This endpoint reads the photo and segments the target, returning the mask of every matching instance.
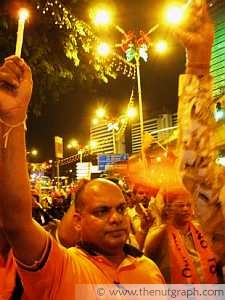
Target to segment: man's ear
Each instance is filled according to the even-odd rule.
[[[75,212],[73,216],[73,221],[72,219],[74,229],[77,231],[81,231],[81,220],[82,218],[80,213],[79,212]]]

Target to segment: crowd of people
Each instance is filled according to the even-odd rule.
[[[32,92],[32,75],[29,66],[21,59],[15,56],[8,57],[0,68],[0,185],[1,193],[0,210],[0,299],[54,299],[97,299],[97,295],[90,284],[111,284],[116,286],[126,284],[159,284],[172,283],[205,284],[224,283],[223,268],[225,261],[225,235],[224,194],[223,187],[225,182],[224,171],[215,165],[215,149],[213,142],[214,121],[212,117],[212,79],[209,73],[211,53],[214,35],[213,26],[208,14],[207,5],[204,0],[189,0],[187,7],[187,22],[172,32],[187,50],[186,73],[180,76],[178,117],[179,129],[179,136],[177,144],[177,152],[180,174],[182,182],[176,189],[165,190],[160,189],[153,199],[147,188],[140,186],[124,189],[118,183],[106,178],[100,178],[92,180],[82,180],[76,187],[73,201],[67,201],[65,212],[60,210],[66,199],[59,198],[48,211],[52,218],[47,222],[43,222],[42,217],[35,216],[36,212],[43,204],[31,194],[27,172],[25,142],[24,122]],[[79,289],[79,284],[88,284],[82,297]],[[37,222],[32,218],[32,210]]]
[[[60,189],[59,191],[43,190],[39,191],[35,189],[31,189],[32,199],[32,215],[35,220],[40,224],[43,225],[47,225],[50,221],[54,219],[61,220],[65,213],[68,209],[74,197],[74,193],[72,187],[68,190]]]

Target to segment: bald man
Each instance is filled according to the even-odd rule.
[[[13,56],[6,59],[0,70],[0,79],[2,83],[0,87],[0,185],[1,192],[0,211],[0,219],[8,240],[13,250],[23,284],[26,297],[33,300],[68,299],[81,299],[79,292],[80,284],[113,284],[114,286],[122,284],[148,284],[152,283],[159,284],[165,282],[158,268],[154,263],[135,248],[125,244],[129,233],[129,218],[127,214],[127,204],[120,188],[113,182],[103,179],[98,179],[84,182],[76,193],[76,209],[73,217],[75,230],[81,232],[81,241],[76,248],[65,249],[52,239],[46,231],[32,220],[32,202],[27,171],[24,127],[24,123],[29,102],[32,92],[32,75],[29,67],[22,59]],[[84,299],[96,299],[95,291],[91,288],[84,288]]]

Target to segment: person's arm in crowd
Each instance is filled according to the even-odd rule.
[[[189,15],[198,16],[197,23],[191,23],[191,16],[189,21],[192,27],[188,25],[174,30],[176,36],[181,42],[186,49],[187,59],[186,70],[186,74],[180,76],[179,85],[179,96],[178,119],[179,128],[178,149],[179,166],[182,176],[183,182],[188,190],[192,193],[195,204],[200,221],[203,226],[205,231],[211,239],[213,243],[219,238],[219,244],[223,243],[225,248],[225,220],[222,209],[224,204],[220,196],[220,192],[225,182],[223,173],[220,168],[216,165],[216,151],[214,143],[215,129],[215,122],[212,107],[213,102],[212,95],[212,79],[209,73],[211,54],[211,50],[213,42],[214,34],[213,26],[207,13],[206,4],[202,1],[193,0]],[[220,253],[220,256],[224,253]]]
[[[1,192],[0,207],[0,223],[13,250],[15,256],[18,260],[27,265],[32,265],[41,258],[47,242],[47,233],[32,221],[32,202],[27,169],[25,139],[25,131],[23,123],[26,117],[27,109],[32,93],[32,77],[30,69],[25,62],[17,57],[13,56],[6,59],[4,63],[0,68],[0,168],[0,188]]]
[[[57,241],[62,245],[67,248],[73,247],[79,242],[80,238],[80,232],[76,231],[75,226],[73,226],[75,221],[74,220],[75,209],[75,205],[73,202],[59,223],[57,229],[56,233]]]
[[[145,239],[143,250],[144,250],[144,254],[148,257],[154,260],[159,254],[159,249],[161,249],[163,247],[162,242],[166,237],[167,233],[165,224],[162,224],[162,225],[152,228],[149,230],[147,235]]]
[[[136,206],[136,210],[139,216],[140,220],[140,228],[138,228],[135,234],[136,239],[139,245],[139,247],[142,251],[144,245],[146,236],[149,230],[153,224],[155,219],[152,215],[150,210],[143,207],[144,206],[140,203],[139,202]]]

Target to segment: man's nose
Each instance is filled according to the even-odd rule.
[[[186,205],[182,208],[186,211],[187,211],[191,208],[187,205]]]
[[[112,210],[109,216],[109,222],[112,223],[118,223],[122,222],[122,215],[116,210]]]

